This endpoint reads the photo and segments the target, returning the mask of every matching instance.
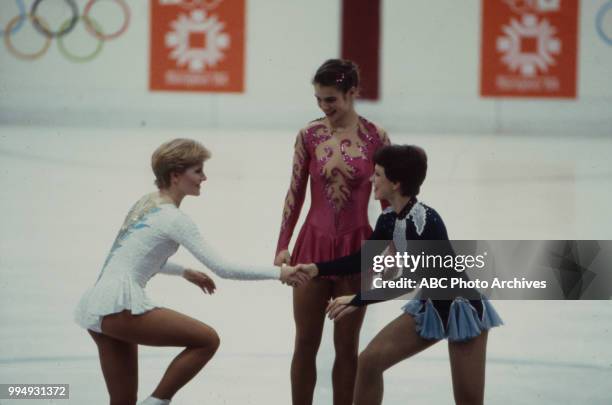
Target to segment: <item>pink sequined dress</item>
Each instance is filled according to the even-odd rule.
[[[356,134],[333,135],[324,118],[313,121],[300,131],[296,140],[291,183],[285,201],[276,254],[288,248],[296,224],[305,198],[307,182],[310,175],[311,206],[304,224],[300,231],[292,253],[292,264],[317,262],[330,260],[350,254],[358,250],[372,232],[368,219],[368,204],[372,186],[370,180],[374,168],[373,157],[375,150],[390,143],[385,131],[363,117],[359,117]]]

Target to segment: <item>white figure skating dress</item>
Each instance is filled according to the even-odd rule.
[[[241,280],[255,280],[278,279],[281,271],[276,267],[239,266],[225,261],[203,240],[194,222],[173,204],[161,200],[157,192],[142,197],[130,210],[105,262],[95,285],[84,294],[76,308],[75,321],[84,328],[101,333],[101,323],[104,316],[130,309],[132,314],[141,314],[157,307],[146,295],[144,288],[149,279],[159,272],[176,275],[182,275],[184,270],[182,266],[167,261],[178,249],[179,245],[183,246],[208,268],[222,278]]]

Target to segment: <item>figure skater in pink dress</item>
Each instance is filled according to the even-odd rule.
[[[359,86],[358,68],[352,61],[332,59],[320,66],[312,80],[317,104],[326,116],[311,122],[298,133],[295,144],[291,182],[285,201],[275,261],[275,265],[305,263],[330,260],[350,254],[359,249],[372,232],[367,215],[371,186],[369,179],[373,172],[373,155],[381,147],[390,143],[386,132],[380,127],[357,114],[354,105]],[[357,293],[361,280],[354,276],[317,278],[294,290],[293,302],[296,331],[295,345],[291,368],[292,398],[294,404],[312,405],[316,376],[316,357],[322,334],[327,303],[330,298]],[[348,405],[353,403],[353,388],[356,372],[359,333],[366,309],[361,309],[351,314],[344,322],[335,325],[334,332],[335,360],[332,374],[334,405]],[[304,199],[309,176],[310,180],[311,206],[291,255],[288,248]]]

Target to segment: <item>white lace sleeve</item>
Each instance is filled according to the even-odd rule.
[[[280,273],[279,268],[272,266],[244,266],[229,262],[216,253],[212,247],[202,237],[195,223],[186,215],[180,211],[167,230],[168,236],[175,241],[184,247],[208,268],[220,277],[228,279],[243,280],[256,280],[279,279]]]
[[[169,261],[164,264],[160,270],[160,272],[165,274],[182,276],[184,272],[185,268],[182,266],[178,264]]]

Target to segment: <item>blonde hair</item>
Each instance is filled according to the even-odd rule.
[[[155,183],[160,189],[169,187],[172,172],[182,173],[190,167],[196,165],[200,164],[211,157],[211,152],[198,142],[190,139],[177,138],[160,145],[153,154],[151,160],[151,166],[156,178]]]

